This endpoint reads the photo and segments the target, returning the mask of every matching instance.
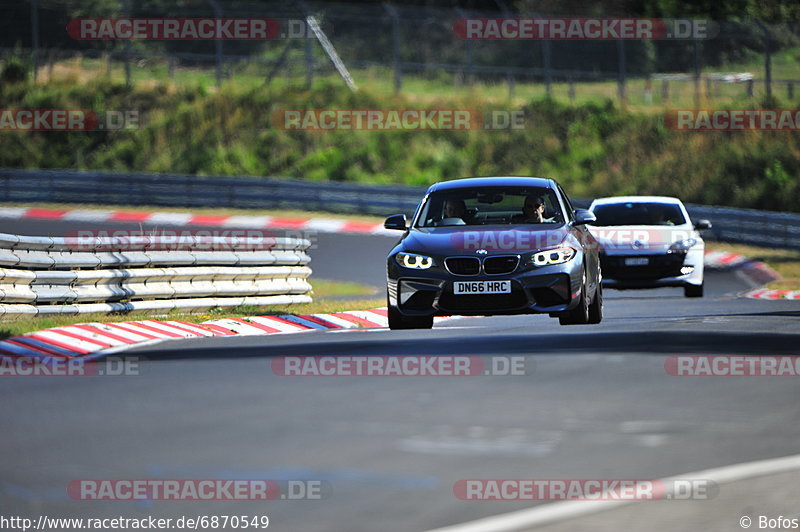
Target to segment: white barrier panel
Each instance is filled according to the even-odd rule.
[[[307,280],[311,273],[307,251],[311,244],[307,239],[277,238],[242,239],[194,236],[176,243],[174,239],[150,236],[96,238],[31,237],[0,233],[0,317],[64,314],[97,313],[176,309],[202,311],[217,307],[234,307],[240,305],[279,305],[309,302],[311,286]]]

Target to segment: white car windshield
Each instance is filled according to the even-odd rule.
[[[682,210],[678,204],[670,203],[644,202],[626,202],[619,203],[595,205],[592,210],[598,220],[591,225],[600,226],[649,225],[661,225],[672,226],[686,223]]]

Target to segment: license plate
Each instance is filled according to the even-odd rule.
[[[504,280],[502,281],[459,281],[454,283],[454,294],[458,295],[467,294],[502,294],[511,293],[511,281]]]
[[[630,257],[625,259],[624,264],[627,266],[641,266],[649,264],[649,259],[646,257]]]

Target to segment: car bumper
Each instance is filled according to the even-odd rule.
[[[704,271],[702,249],[697,252],[693,250],[688,253],[676,254],[625,254],[611,255],[601,254],[601,269],[603,277],[603,286],[616,289],[635,288],[676,287],[702,284]],[[648,264],[627,266],[625,261],[630,258],[648,259]]]
[[[396,307],[403,315],[412,316],[447,315],[500,315],[562,312],[577,306],[583,281],[583,264],[575,260],[562,265],[555,265],[504,275],[487,275],[455,276],[447,271],[424,270],[418,272],[392,265],[390,260],[387,283],[389,304]],[[453,291],[455,281],[493,281],[511,280],[511,294],[498,294],[456,295]]]

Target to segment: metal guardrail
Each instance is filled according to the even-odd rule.
[[[238,177],[85,172],[58,170],[34,170],[0,169],[0,202],[31,203],[69,203],[182,207],[206,207],[260,209],[290,208],[341,213],[371,214],[384,216],[396,213],[413,213],[426,187],[365,185],[334,182],[316,182],[268,177]],[[687,209],[694,220],[705,218],[712,221],[714,227],[706,234],[712,239],[727,242],[779,248],[800,249],[800,214],[687,204]],[[574,206],[584,208],[591,203],[591,199],[573,198]]]
[[[377,214],[414,211],[424,189],[413,187],[387,186],[363,186],[345,183],[317,183],[305,180],[268,178],[209,177],[190,175],[155,175],[132,173],[83,172],[60,170],[30,170],[0,169],[0,202],[109,204],[114,205],[142,205],[199,208],[204,207],[259,209],[302,209],[346,213]]]
[[[311,273],[307,251],[311,244],[310,240],[289,238],[269,238],[256,241],[195,237],[182,240],[178,246],[174,240],[156,236],[125,238],[32,237],[0,234],[0,316],[78,314],[146,310],[168,310],[203,311],[217,307],[234,307],[242,305],[278,305],[310,302],[308,277]]]

